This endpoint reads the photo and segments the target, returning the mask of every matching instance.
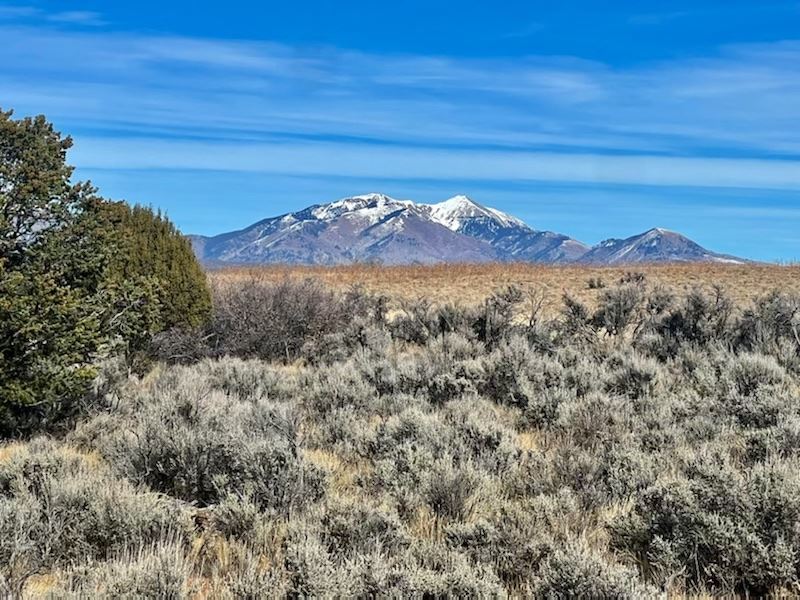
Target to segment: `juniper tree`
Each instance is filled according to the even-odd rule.
[[[57,132],[43,116],[15,120],[11,111],[0,111],[0,436],[30,429],[71,412],[95,374],[94,366],[100,358],[118,350],[140,350],[154,333],[173,326],[195,327],[209,316],[210,300],[204,276],[191,251],[189,243],[166,218],[148,209],[102,200],[90,182],[72,183],[73,168],[66,163],[66,154],[73,141]]]
[[[11,111],[0,111],[0,432],[7,434],[21,426],[21,420],[31,413],[23,407],[46,408],[34,411],[40,416],[74,397],[94,375],[90,366],[102,342],[99,319],[86,287],[75,284],[74,278],[83,268],[76,269],[76,248],[53,243],[55,236],[67,228],[84,203],[93,198],[94,190],[90,184],[71,184],[72,168],[65,163],[66,153],[73,143],[69,137],[63,137],[42,117],[13,120]]]

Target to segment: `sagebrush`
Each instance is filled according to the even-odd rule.
[[[336,293],[315,280],[245,281],[215,289],[215,314],[207,326],[157,335],[151,350],[160,361],[140,379],[107,363],[77,427],[58,439],[36,439],[0,447],[0,579],[5,592],[27,596],[183,597],[416,596],[657,597],[661,594],[790,595],[800,590],[800,298],[786,293],[767,294],[751,305],[738,305],[720,288],[694,289],[681,294],[635,275],[602,286],[596,308],[566,296],[556,318],[539,313],[536,289],[504,288],[473,307],[419,300],[389,314],[385,299],[358,289]]]

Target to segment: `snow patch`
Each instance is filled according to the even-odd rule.
[[[486,218],[497,223],[503,227],[521,227],[528,228],[526,224],[520,220],[495,209],[482,206],[465,195],[457,195],[437,204],[425,205],[430,211],[431,218],[435,221],[454,231],[458,231],[467,220],[481,217]]]
[[[391,213],[414,205],[412,201],[394,199],[384,194],[375,193],[345,198],[316,208],[311,212],[315,218],[325,221],[331,221],[343,216],[356,219],[368,225],[373,225]]]

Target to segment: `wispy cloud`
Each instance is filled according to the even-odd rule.
[[[404,177],[456,179],[538,181],[563,181],[606,184],[613,183],[659,186],[744,187],[800,190],[800,161],[780,160],[691,158],[639,155],[576,154],[420,148],[411,153],[401,147],[348,145],[334,142],[272,143],[166,140],[132,138],[116,139],[85,137],[76,153],[82,164],[95,168],[232,170],[293,175],[313,175],[400,179]]]
[[[523,26],[505,33],[502,37],[506,39],[527,38],[535,36],[544,30],[546,26],[542,23],[538,22],[532,22],[526,24]]]
[[[628,18],[628,22],[633,25],[659,25],[692,16],[694,13],[690,11],[672,11],[668,12],[649,13],[633,15]]]
[[[85,26],[98,27],[108,24],[101,14],[95,11],[77,10],[48,12],[34,6],[22,5],[0,6],[0,21],[46,22]]]
[[[65,11],[63,12],[57,12],[45,16],[47,20],[55,22],[75,24],[90,26],[102,26],[108,24],[102,17],[100,13],[92,11]]]
[[[8,5],[4,6],[0,6],[0,20],[9,20],[22,19],[34,17],[40,12],[35,7],[15,5]]]
[[[80,163],[88,166],[133,165],[152,167],[215,168],[303,173],[382,174],[388,177],[489,177],[528,180],[632,183],[654,185],[714,185],[724,187],[800,188],[800,41],[726,47],[712,56],[624,68],[568,57],[530,57],[523,59],[459,59],[441,56],[377,55],[327,48],[305,48],[255,41],[237,41],[7,25],[0,29],[6,59],[0,71],[3,101],[27,113],[44,112],[78,134]]]
[[[732,15],[760,15],[771,12],[795,12],[800,10],[800,4],[794,0],[761,0],[757,2],[731,2],[708,5],[698,2],[688,10],[668,10],[645,12],[630,15],[626,20],[628,24],[638,26],[654,26],[669,25],[676,21],[690,19],[714,17],[721,20]]]

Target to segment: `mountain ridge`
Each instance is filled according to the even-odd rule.
[[[623,264],[641,262],[716,262],[745,263],[743,259],[710,251],[679,233],[657,227],[625,239],[611,238],[591,247],[564,234],[534,229],[518,218],[460,195],[432,204],[396,199],[381,193],[370,193],[313,205],[297,211],[260,220],[245,228],[212,236],[188,236],[199,259],[206,264],[287,264],[332,265],[359,262],[375,262],[387,265],[450,262],[531,262],[549,264]]]
[[[582,256],[580,262],[590,264],[622,264],[656,262],[707,262],[741,264],[749,261],[734,256],[711,252],[680,233],[667,229],[656,227],[639,234],[622,239],[612,238],[600,242]]]

